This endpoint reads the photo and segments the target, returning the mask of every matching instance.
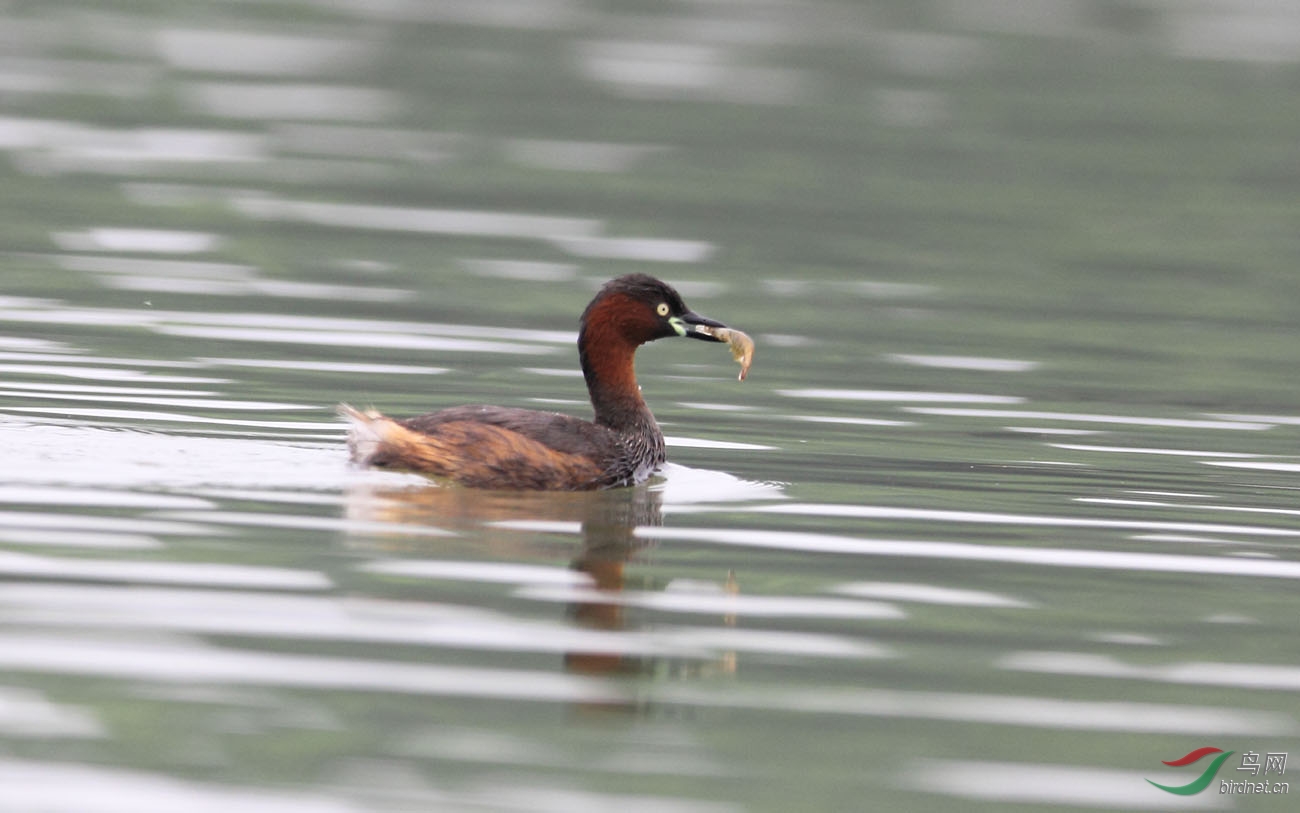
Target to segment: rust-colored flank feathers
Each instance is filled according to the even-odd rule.
[[[663,436],[638,388],[633,364],[636,347],[659,338],[681,336],[730,344],[745,374],[754,348],[747,335],[690,311],[674,289],[651,276],[636,274],[613,279],[601,288],[582,315],[578,340],[579,358],[595,413],[592,422],[558,413],[494,406],[463,406],[402,420],[342,405],[339,412],[351,422],[348,444],[353,461],[360,465],[414,471],[480,489],[585,490],[636,484],[646,480],[665,460]]]

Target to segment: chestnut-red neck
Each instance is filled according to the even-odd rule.
[[[577,352],[582,364],[582,372],[595,414],[595,422],[620,432],[659,432],[637,384],[636,353],[639,342],[628,336],[635,332],[628,313],[635,313],[618,297],[610,297],[591,304],[582,321],[582,328],[577,338]]]
[[[634,361],[636,347],[626,340],[594,324],[585,327],[579,339],[579,350],[581,366],[595,413],[595,423],[621,431],[634,431],[643,427],[647,420],[653,426],[653,418],[642,396],[636,379]]]

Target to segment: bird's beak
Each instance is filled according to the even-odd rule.
[[[670,323],[679,336],[717,342],[726,342],[726,337],[714,334],[716,329],[726,330],[726,326],[721,323],[698,314],[692,311],[687,311],[683,314],[670,318]]]

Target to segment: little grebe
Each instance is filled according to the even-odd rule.
[[[374,411],[361,412],[343,404],[339,411],[352,423],[347,445],[356,464],[413,471],[450,479],[466,486],[501,489],[586,490],[643,483],[665,460],[664,439],[635,379],[634,354],[638,345],[674,335],[730,344],[745,373],[752,355],[752,342],[742,333],[690,311],[674,288],[648,275],[634,274],[612,280],[603,286],[581,315],[578,345],[581,366],[595,413],[593,422],[558,413],[494,406],[462,406],[403,420],[390,419]]]

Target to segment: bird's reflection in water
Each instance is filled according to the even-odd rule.
[[[638,546],[647,543],[637,539],[633,532],[638,525],[653,527],[662,524],[661,493],[643,488],[627,488],[607,493],[614,499],[596,499],[588,503],[582,523],[582,544],[571,564],[572,569],[590,576],[596,594],[610,594],[610,601],[591,600],[574,602],[569,606],[570,617],[581,627],[606,630],[626,629],[626,619],[623,605],[612,599],[625,587],[625,568]],[[618,653],[578,652],[572,651],[565,654],[565,667],[570,671],[588,674],[626,674],[641,671],[646,665]]]
[[[661,490],[644,486],[589,492],[503,492],[433,485],[402,488],[353,487],[348,494],[348,519],[439,528],[453,533],[441,537],[415,536],[367,537],[372,543],[377,540],[390,553],[508,563],[551,562],[570,554],[569,567],[591,579],[566,606],[567,617],[578,627],[615,633],[642,625],[628,620],[627,607],[621,599],[628,581],[628,567],[636,565],[656,543],[648,530],[663,524]],[[663,657],[614,650],[574,649],[564,653],[564,669],[575,674],[616,677],[652,676],[679,679],[735,672],[737,656],[732,651],[717,652],[712,659],[671,662]],[[627,703],[582,703],[582,711],[642,711],[641,702],[630,699]],[[739,592],[733,574],[719,574],[720,589],[730,593]],[[575,555],[571,543],[549,531],[577,534],[581,540]],[[649,578],[634,579],[638,590],[656,589]],[[735,626],[734,614],[717,619],[725,626]]]

